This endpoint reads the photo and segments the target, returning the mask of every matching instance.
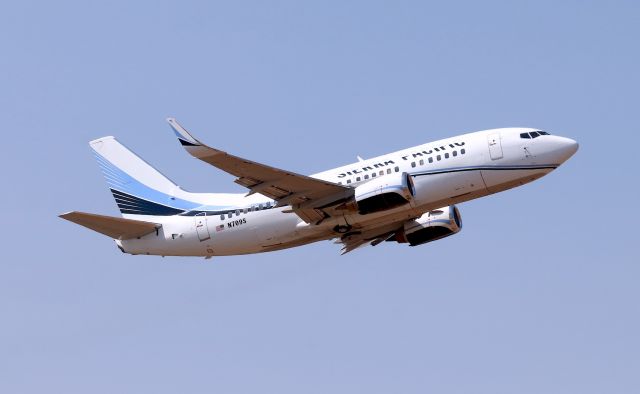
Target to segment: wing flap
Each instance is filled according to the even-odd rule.
[[[115,239],[123,240],[141,237],[155,231],[161,227],[160,224],[136,220],[108,216],[88,213],[83,212],[73,211],[58,216],[64,219],[88,228],[92,230],[108,236]]]

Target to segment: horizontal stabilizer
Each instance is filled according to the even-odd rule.
[[[58,216],[62,218],[80,225],[115,239],[125,240],[140,237],[155,231],[162,226],[159,224],[142,221],[102,215],[73,211]]]

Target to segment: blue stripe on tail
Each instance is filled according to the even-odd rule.
[[[94,154],[104,176],[120,209],[121,213],[126,214],[151,215],[165,216],[168,215],[175,215],[201,207],[202,205],[194,202],[178,198],[156,190],[140,182],[113,164],[94,150]]]

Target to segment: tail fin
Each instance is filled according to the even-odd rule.
[[[123,216],[134,215],[168,216],[182,213],[199,205],[187,200],[177,198],[175,194],[185,194],[177,185],[112,137],[108,136],[91,141],[90,144],[118,206]]]

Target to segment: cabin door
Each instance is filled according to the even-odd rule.
[[[501,137],[499,133],[497,133],[488,135],[488,141],[490,156],[492,160],[502,159],[503,153],[501,143]]]
[[[208,228],[207,221],[206,212],[196,214],[194,217],[195,219],[195,224],[196,230],[198,237],[201,242],[210,239],[210,234]]]

